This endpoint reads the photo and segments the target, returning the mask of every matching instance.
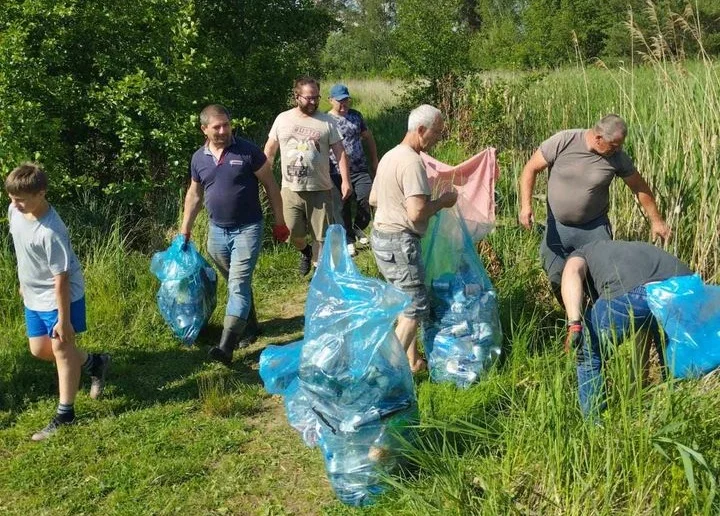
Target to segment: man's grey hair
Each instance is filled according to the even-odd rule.
[[[441,111],[435,107],[427,104],[424,104],[412,110],[409,115],[408,120],[408,132],[412,132],[417,130],[421,126],[429,128],[434,124],[437,118],[442,117]]]
[[[210,104],[203,109],[199,116],[201,126],[207,126],[212,118],[219,116],[224,116],[231,120],[231,115],[227,108],[219,104]]]
[[[627,134],[627,124],[621,117],[615,114],[608,114],[599,120],[594,127],[594,132],[607,141],[612,141],[618,139],[619,136],[625,138]]]

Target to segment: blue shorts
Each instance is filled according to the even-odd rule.
[[[44,336],[46,335],[52,337],[54,327],[58,321],[58,310],[42,311],[31,310],[25,307],[25,317],[27,329],[27,336],[30,338]],[[70,320],[76,334],[86,331],[86,314],[85,297],[70,303]]]

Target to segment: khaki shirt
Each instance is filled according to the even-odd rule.
[[[412,196],[423,195],[430,199],[431,192],[425,168],[420,155],[407,145],[400,144],[385,154],[379,163],[375,179],[372,187],[377,206],[374,221],[374,228],[380,231],[390,233],[408,231],[421,236],[425,233],[428,224],[427,220],[415,223],[409,220],[407,210],[406,199]]]

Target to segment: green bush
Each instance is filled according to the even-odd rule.
[[[243,127],[267,125],[275,114],[286,106],[291,82],[298,74],[317,71],[315,57],[323,46],[332,23],[328,14],[309,0],[230,1],[197,3],[192,0],[129,0],[125,2],[93,2],[86,0],[26,0],[7,4],[0,12],[0,167],[5,173],[23,159],[43,160],[52,178],[54,198],[71,197],[79,190],[100,189],[107,195],[127,203],[152,206],[154,190],[185,181],[190,152],[201,143],[197,115],[204,103],[225,103]]]

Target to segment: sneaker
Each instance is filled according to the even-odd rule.
[[[90,399],[97,399],[103,394],[106,377],[111,361],[110,355],[103,353],[98,356],[100,363],[93,369],[95,369],[91,374],[91,384],[89,393]]]
[[[358,243],[362,245],[368,245],[369,243],[369,239],[365,233],[360,229],[355,227],[354,232]]]
[[[63,421],[59,419],[57,415],[50,421],[50,423],[40,431],[34,433],[31,437],[31,441],[42,441],[47,439],[55,434],[61,426],[69,425],[74,423],[74,419],[69,421]]]
[[[347,244],[347,248],[348,254],[352,257],[353,257],[357,255],[357,252],[355,247],[353,243],[349,243]]]
[[[310,272],[312,265],[312,257],[301,253],[300,256],[300,260],[298,270],[302,276],[306,276]]]

